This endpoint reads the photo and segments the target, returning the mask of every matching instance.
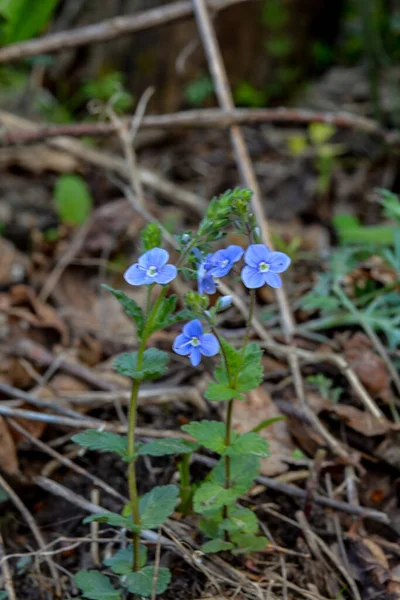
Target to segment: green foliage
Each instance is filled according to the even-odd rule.
[[[230,550],[234,548],[234,543],[228,542],[223,539],[215,538],[201,545],[201,551],[205,553],[216,553],[227,550]]]
[[[193,502],[195,511],[201,514],[215,511],[224,506],[231,505],[237,499],[238,495],[233,488],[226,489],[223,485],[209,481],[201,484],[194,493]]]
[[[255,88],[252,84],[247,81],[242,81],[235,87],[234,94],[235,102],[237,105],[250,107],[257,108],[262,107],[266,105],[267,99],[266,93],[262,91]]]
[[[132,572],[133,558],[133,547],[134,546],[130,545],[126,548],[122,548],[115,554],[109,558],[104,561],[104,565],[110,568],[115,574],[120,575],[127,575]],[[142,567],[146,564],[147,556],[147,550],[146,546],[142,545],[140,547],[140,566]]]
[[[142,310],[136,302],[136,301],[130,298],[123,292],[119,290],[114,289],[107,285],[103,284],[103,287],[112,293],[122,306],[125,312],[136,324],[138,337],[141,338],[143,334],[144,322],[144,315]]]
[[[259,527],[256,515],[249,509],[240,507],[241,508],[234,508],[229,510],[229,518],[223,519],[220,525],[221,529],[233,533],[245,532],[250,533],[256,533]]]
[[[82,591],[83,597],[89,600],[121,600],[121,592],[114,588],[109,578],[98,571],[79,571],[74,578],[75,583]]]
[[[138,453],[139,455],[162,456],[177,454],[187,454],[195,451],[198,449],[199,445],[193,442],[188,441],[181,438],[168,438],[166,439],[161,439],[152,441],[141,446]]]
[[[127,436],[119,435],[111,432],[99,431],[93,429],[89,429],[72,437],[72,440],[76,443],[82,446],[87,447],[93,450],[98,450],[104,452],[113,452],[117,454],[126,461],[132,460],[131,459],[128,454],[128,441]]]
[[[0,0],[0,16],[4,21],[1,32],[1,45],[6,45],[26,40],[41,32],[49,21],[58,3],[58,0],[41,0],[38,2],[32,2],[32,0]]]
[[[335,404],[339,402],[343,389],[342,387],[334,386],[333,380],[320,373],[316,375],[312,375],[307,377],[307,382],[312,384],[316,386],[321,396],[329,400]]]
[[[84,180],[80,176],[67,174],[60,176],[57,180],[54,191],[54,201],[59,218],[64,223],[75,226],[84,224],[91,212],[93,203],[91,194]]]
[[[146,251],[157,247],[161,247],[162,243],[162,236],[161,231],[159,227],[156,223],[150,223],[140,232],[143,248],[143,250]]]
[[[209,297],[205,295],[202,295],[198,292],[194,291],[190,291],[185,293],[184,298],[184,304],[187,309],[197,314],[202,314],[208,308],[209,304]]]
[[[231,538],[236,547],[233,551],[234,554],[247,554],[253,552],[259,551],[265,548],[269,543],[268,539],[262,536],[257,536],[253,534],[249,533],[236,533],[232,534]]]
[[[104,513],[97,513],[86,517],[83,521],[84,524],[88,524],[94,522],[106,523],[113,527],[118,527],[127,529],[131,531],[140,532],[142,528],[140,526],[136,526],[129,517],[115,513],[109,512]]]
[[[258,456],[264,458],[266,458],[270,456],[268,448],[268,442],[255,432],[249,432],[237,437],[230,446],[226,448],[225,454],[230,456],[239,455],[245,455]]]
[[[186,86],[185,93],[185,98],[189,104],[193,106],[198,107],[202,106],[207,100],[211,98],[214,92],[214,87],[213,83],[211,79],[208,75],[204,75],[194,80]]]
[[[254,229],[256,225],[254,217],[251,212],[251,200],[252,194],[251,190],[239,188],[232,190],[228,190],[223,194],[218,197],[213,198],[209,204],[206,215],[200,223],[198,231],[198,236],[205,239],[208,242],[219,240],[223,238],[225,234],[225,230],[229,224],[232,224],[238,232],[247,233],[247,228]]]
[[[164,522],[174,511],[179,499],[178,497],[179,491],[177,487],[173,485],[166,485],[168,486],[156,487],[142,497],[139,504],[140,520],[143,528],[151,529],[156,528]]]
[[[112,72],[102,75],[96,79],[90,80],[82,86],[78,95],[79,99],[90,100],[99,100],[103,102],[108,102],[112,97],[113,101],[112,107],[114,111],[121,113],[125,112],[132,108],[134,101],[133,96],[125,89],[124,82],[125,77],[123,73],[119,72]]]
[[[205,394],[206,399],[214,402],[225,401],[237,398],[238,399],[243,399],[242,395],[237,391],[225,385],[212,382],[208,384]]]
[[[148,327],[148,333],[149,335],[153,333],[158,330],[163,329],[185,319],[185,314],[183,315],[179,313],[174,315],[177,299],[177,295],[171,295],[170,297],[164,298],[159,307],[156,313],[153,317]]]
[[[137,363],[138,353],[124,353],[118,356],[114,361],[113,365],[115,370],[118,374],[126,376],[136,380],[150,380],[159,378],[166,372],[168,359],[168,355],[167,353],[156,348],[148,348],[143,354],[142,364],[139,370],[137,367]]]
[[[280,417],[275,417],[261,421],[257,426],[252,429],[253,432],[257,433],[266,428],[272,425],[277,422],[279,422],[285,420],[285,416],[278,416]]]
[[[152,596],[155,577],[157,574],[156,594],[161,594],[166,590],[170,582],[171,578],[170,570],[161,566],[156,573],[155,567],[149,566],[142,568],[139,572],[130,573],[126,578],[125,584],[130,592],[137,595],[147,597]]]
[[[384,216],[389,219],[396,221],[400,226],[400,201],[398,196],[392,192],[388,190],[384,189],[379,189],[375,191],[377,191],[379,198],[380,202],[384,209]]]
[[[231,486],[236,497],[238,497],[247,492],[260,472],[260,460],[257,456],[239,455],[235,455],[230,457],[230,472]],[[224,486],[225,482],[225,466],[223,458],[216,465],[212,470],[209,476],[209,481],[220,486]]]
[[[226,448],[225,439],[225,425],[221,422],[203,420],[205,421],[197,422],[194,421],[186,425],[182,426],[182,430],[184,431],[193,437],[202,445],[206,448],[219,454],[223,454]]]

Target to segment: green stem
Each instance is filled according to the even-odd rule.
[[[180,488],[181,510],[182,514],[186,516],[191,510],[191,503],[192,489],[190,481],[190,453],[186,453],[181,455],[178,465],[180,476]]]
[[[254,312],[255,305],[256,293],[255,289],[251,289],[250,293],[250,297],[249,314],[246,329],[244,340],[244,343],[242,349],[242,356],[243,358],[249,340],[252,323]]]

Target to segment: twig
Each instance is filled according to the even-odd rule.
[[[72,470],[90,480],[93,484],[102,489],[107,493],[123,502],[127,502],[127,498],[121,494],[102,480],[75,463],[67,457],[61,454],[42,441],[36,438],[24,427],[12,419],[7,419],[7,421],[13,429],[17,431],[38,448],[45,453],[53,457],[58,462],[66,466]]]
[[[346,569],[349,571],[349,563],[345,546],[343,540],[343,536],[339,519],[338,515],[334,512],[331,516],[334,530],[336,535],[339,551],[341,557]],[[325,480],[328,496],[332,500],[333,498],[333,493],[331,477],[329,473],[325,473]]]
[[[279,107],[258,109],[238,108],[227,110],[218,108],[190,110],[160,115],[150,115],[144,116],[141,122],[141,129],[162,129],[166,130],[186,128],[228,128],[235,124],[243,124],[254,125],[264,123],[307,125],[314,122],[330,124],[341,129],[350,129],[363,132],[377,138],[390,145],[399,145],[400,137],[398,132],[385,130],[377,121],[347,112],[324,112],[305,109]],[[56,137],[64,136],[81,138],[86,137],[108,136],[116,133],[116,128],[113,122],[98,122],[96,123],[74,123],[63,125],[53,125],[39,126],[36,131],[5,131],[0,133],[0,145],[7,145],[30,144]],[[125,117],[121,120],[125,122],[130,119]]]
[[[321,506],[349,514],[358,516],[360,518],[368,518],[374,521],[390,525],[389,517],[385,513],[364,507],[352,505],[345,502],[330,499],[316,494],[314,497],[314,502]],[[272,478],[264,476],[259,476],[256,481],[270,489],[304,501],[306,497],[306,491],[296,486],[279,482]],[[212,458],[193,453],[193,460],[211,467],[215,466],[217,461]]]
[[[42,535],[32,515],[18,496],[5,479],[0,475],[0,485],[5,491],[15,506],[20,512],[30,529],[40,549],[44,550],[46,544]],[[56,568],[50,558],[44,555],[44,558],[47,563],[52,579],[53,579],[57,595],[61,598],[61,587]]]
[[[8,563],[7,556],[4,549],[4,542],[2,536],[0,532],[0,559],[1,569],[3,577],[3,583],[5,588],[8,595],[8,600],[17,600],[13,584],[13,580],[12,573],[10,567]]]
[[[127,433],[127,427],[123,425],[110,424],[103,421],[84,419],[79,420],[52,414],[42,413],[20,409],[12,408],[8,406],[3,406],[0,402],[0,415],[6,417],[13,417],[19,419],[23,419],[41,422],[74,429],[93,429],[105,431],[109,431],[123,434]],[[170,438],[183,437],[186,439],[192,439],[179,431],[171,430],[165,430],[153,429],[145,427],[137,427],[137,435],[141,437],[158,438],[168,437]]]
[[[91,148],[79,141],[70,139],[65,137],[58,137],[47,141],[49,146],[65,152],[91,165],[114,172],[123,177],[129,180],[129,173],[124,158]],[[152,170],[141,167],[139,172],[142,183],[175,204],[186,206],[193,210],[197,214],[202,216],[207,205],[203,198],[171,182]],[[40,126],[31,121],[4,111],[0,109],[0,123],[7,129],[17,129],[27,131],[36,131],[40,129]]]
[[[190,1],[173,2],[166,6],[162,6],[133,15],[121,16],[110,19],[94,24],[72,30],[51,34],[35,39],[6,46],[0,50],[0,63],[7,62],[36,55],[62,51],[67,49],[89,44],[102,42],[168,23],[177,20],[190,17],[193,9]],[[245,2],[250,0],[208,0],[209,7],[217,11],[232,5]]]

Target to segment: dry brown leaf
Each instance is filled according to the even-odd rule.
[[[0,254],[1,258],[0,267],[0,286],[7,286],[17,284],[25,278],[30,268],[30,262],[27,256],[18,251],[12,243],[1,236],[0,241]],[[2,301],[2,311],[4,305]],[[4,300],[5,294],[2,294]]]
[[[361,333],[357,333],[343,344],[345,356],[350,365],[371,395],[380,397],[386,399],[391,397],[390,387],[391,379],[383,359],[373,351],[369,338]]]
[[[14,441],[7,424],[4,419],[0,416],[0,469],[10,475],[17,473],[19,469],[16,447]]]
[[[322,410],[335,414],[351,428],[368,437],[383,435],[387,433],[391,428],[391,423],[384,418],[378,419],[373,415],[367,412],[359,410],[358,408],[348,405],[334,405],[321,399],[324,404]]]
[[[247,394],[247,400],[243,402],[235,402],[233,413],[233,427],[242,434],[256,427],[264,420],[274,418],[281,416],[265,387],[261,387]],[[269,426],[261,431],[260,435],[269,442],[271,457],[263,460],[261,470],[262,474],[269,476],[277,475],[284,472],[288,469],[288,465],[281,459],[286,458],[290,458],[295,448],[286,424],[283,420]]]

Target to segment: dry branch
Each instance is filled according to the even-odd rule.
[[[88,44],[107,41],[143,30],[158,26],[181,19],[190,17],[193,11],[191,1],[180,1],[132,15],[120,16],[80,28],[52,34],[31,40],[17,43],[5,47],[0,50],[0,63],[3,63],[41,54],[56,52]],[[234,4],[251,1],[249,0],[208,0],[208,4],[212,10],[218,11]]]

